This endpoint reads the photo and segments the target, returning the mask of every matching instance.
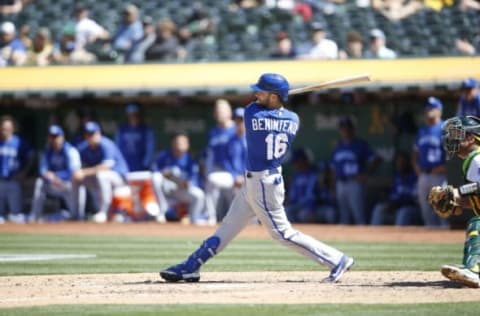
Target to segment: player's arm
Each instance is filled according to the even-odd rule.
[[[464,208],[471,208],[476,209],[475,205],[471,204],[473,199],[469,199],[472,197],[480,197],[480,183],[476,182],[465,184],[457,188],[450,185],[442,187],[438,186],[432,187],[428,196],[428,200],[437,214],[441,217],[446,218],[452,215],[460,215]]]
[[[101,171],[113,169],[111,168],[113,167],[115,162],[111,160],[105,160],[101,163],[94,166],[88,167],[81,169],[81,171],[83,174],[83,176],[89,176],[94,175]]]

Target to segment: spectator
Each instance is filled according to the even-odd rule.
[[[442,112],[443,106],[440,100],[434,97],[429,97],[424,107],[424,125],[420,127],[415,144],[413,159],[413,165],[418,176],[418,198],[424,224],[429,227],[445,226],[447,223],[444,219],[440,219],[436,214],[428,202],[427,198],[430,190],[434,186],[441,186],[446,184],[446,172],[445,153],[443,148],[441,139],[442,133],[441,128],[443,123],[442,116]]]
[[[351,31],[347,33],[346,48],[345,50],[341,50],[339,53],[339,58],[342,59],[358,59],[363,58],[363,43],[361,35],[357,32],[355,31]]]
[[[14,119],[9,116],[2,116],[0,119],[0,210],[0,223],[4,224],[7,216],[10,221],[17,223],[25,223],[25,216],[23,212],[22,193],[21,183],[25,178],[33,162],[33,152],[27,142],[14,133],[15,129]],[[7,206],[9,213],[7,214],[5,206]]]
[[[297,53],[288,34],[284,32],[278,32],[276,36],[276,50],[271,54],[271,58],[278,59],[289,59],[297,57]]]
[[[222,189],[226,189],[231,188],[234,182],[233,176],[228,169],[229,161],[228,150],[227,150],[230,139],[235,136],[236,130],[236,126],[232,118],[232,112],[231,107],[228,101],[223,99],[218,99],[215,104],[214,114],[216,122],[216,126],[209,131],[208,141],[206,151],[206,164],[205,168],[206,178],[206,211],[208,215],[209,224],[214,225],[217,221],[217,212],[221,214],[225,213],[227,207],[221,208],[219,203],[222,196]]]
[[[188,204],[190,223],[197,225],[205,224],[202,215],[204,209],[205,201],[204,193],[199,186],[199,166],[189,153],[190,145],[188,136],[182,132],[173,137],[170,150],[165,150],[160,153],[153,165],[153,182],[160,206],[160,214],[157,220],[161,221],[165,221],[165,214],[168,209],[172,209],[176,203],[180,202]]]
[[[75,28],[71,25],[67,25],[63,30],[62,35],[59,42],[54,46],[53,58],[56,64],[88,64],[92,63],[96,61],[96,56],[93,54],[88,52],[82,47],[78,47],[75,38]]]
[[[155,42],[147,49],[146,54],[146,60],[153,61],[175,61],[181,58],[185,57],[185,52],[180,46],[178,39],[175,34],[176,32],[176,25],[170,19],[166,19],[159,22],[157,26]]]
[[[28,0],[5,0],[0,2],[0,15],[2,16],[6,16],[15,14],[21,12],[25,4],[26,4],[30,1]]]
[[[337,44],[333,41],[326,38],[326,28],[322,23],[316,22],[312,24],[312,40],[313,44],[308,53],[300,56],[300,58],[307,59],[338,59],[338,49]]]
[[[134,171],[149,170],[152,162],[155,148],[155,140],[153,130],[145,124],[141,110],[137,104],[128,104],[126,107],[127,122],[119,127],[115,136],[115,142],[126,161],[130,171]]]
[[[113,48],[124,58],[126,54],[130,52],[133,48],[136,42],[138,42],[143,36],[143,27],[141,22],[139,18],[139,12],[137,7],[133,4],[129,4],[124,7],[122,14],[122,23],[116,32],[113,38]]]
[[[480,2],[477,0],[460,0],[459,5],[459,7],[460,9],[465,11],[470,10],[480,10]]]
[[[461,82],[461,94],[457,110],[457,116],[464,116],[471,115],[475,116],[480,117],[480,90],[478,86],[478,82],[473,78],[467,78]]]
[[[288,188],[288,201],[286,207],[287,218],[293,223],[312,223],[317,221],[316,206],[317,171],[312,164],[313,159],[310,152],[303,148],[301,148],[294,151],[292,155],[291,162],[294,168],[294,172]]]
[[[478,34],[477,34],[472,41],[466,40],[468,39],[457,38],[455,41],[455,46],[457,51],[462,54],[467,55],[474,55],[479,54],[480,50],[480,35]]]
[[[30,26],[26,24],[20,27],[19,35],[18,36],[19,40],[23,43],[24,46],[27,51],[31,49],[32,47],[33,42],[30,35]]]
[[[371,225],[389,225],[393,224],[399,226],[420,225],[421,221],[421,215],[419,212],[417,204],[417,176],[411,164],[409,155],[405,152],[400,152],[395,159],[395,172],[393,184],[388,197],[386,201],[378,202],[374,208],[371,221]]]
[[[381,13],[387,18],[393,21],[397,21],[412,15],[424,8],[423,2],[419,0],[409,0],[405,1],[393,0],[372,0],[371,5],[372,7]]]
[[[85,141],[79,144],[78,147],[82,163],[82,167],[74,176],[74,191],[76,195],[76,200],[79,203],[78,210],[79,217],[83,215],[85,211],[85,196],[83,196],[81,188],[83,186],[92,193],[98,212],[92,216],[92,220],[99,223],[106,222],[112,201],[113,189],[125,185],[124,178],[128,171],[128,167],[120,151],[112,140],[102,135],[100,127],[96,122],[90,121],[85,124]]]
[[[81,167],[81,163],[80,156],[76,148],[65,141],[63,129],[57,125],[50,125],[48,132],[48,144],[46,149],[43,153],[40,162],[39,172],[40,176],[36,179],[32,202],[32,206],[29,218],[29,222],[36,222],[41,218],[44,204],[47,194],[62,199],[67,209],[56,214],[62,219],[77,219],[77,216],[75,207],[72,180],[76,173]]]
[[[185,25],[179,29],[178,34],[181,44],[186,47],[186,50],[190,52],[195,50],[197,46],[210,43],[215,41],[214,37],[215,24],[208,11],[201,2],[197,1],[192,4],[192,14],[188,17]]]
[[[24,45],[20,39],[16,38],[16,30],[15,25],[11,22],[5,21],[0,26],[0,66],[5,66],[9,65],[18,66],[26,64],[27,54],[26,49]]]
[[[342,117],[339,121],[338,127],[339,127],[340,138],[333,152],[332,159],[333,172],[335,181],[337,204],[340,214],[340,224],[350,224],[353,216],[353,223],[361,225],[365,225],[367,221],[365,210],[365,191],[366,183],[368,179],[381,163],[382,159],[373,151],[368,143],[360,138],[356,137],[353,122],[349,117]]]
[[[35,35],[31,49],[28,51],[27,64],[28,65],[45,66],[50,65],[53,59],[53,44],[51,40],[51,36],[50,31],[46,28],[43,27],[38,29],[37,33]]]
[[[77,49],[81,48],[85,48],[87,45],[95,43],[98,40],[107,40],[110,36],[109,32],[103,27],[93,20],[89,18],[89,10],[82,5],[77,5],[74,10],[73,15],[74,17],[73,26],[75,30],[75,40]]]
[[[142,21],[143,29],[143,36],[139,40],[135,42],[133,47],[131,51],[127,54],[126,59],[128,62],[139,63],[144,62],[146,58],[146,52],[154,43],[157,37],[155,27],[153,20],[150,16],[145,16]]]
[[[250,9],[258,7],[260,5],[259,0],[234,0],[232,1],[231,1],[229,9],[232,11],[235,11],[240,8],[243,9]]]
[[[369,49],[366,53],[366,58],[390,59],[394,59],[397,58],[396,53],[392,50],[386,47],[385,42],[386,44],[386,38],[384,32],[378,29],[374,29],[370,31],[370,45]]]

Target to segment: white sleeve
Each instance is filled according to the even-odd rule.
[[[70,160],[70,165],[71,171],[76,171],[80,169],[81,167],[81,160],[79,152],[75,148],[71,147],[67,153]]]
[[[476,155],[472,160],[468,169],[465,176],[467,181],[474,182],[480,182],[480,155]]]

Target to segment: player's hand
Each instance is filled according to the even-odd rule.
[[[244,181],[244,177],[243,176],[239,176],[235,178],[234,182],[234,186],[237,188],[241,188],[243,185]]]
[[[81,169],[77,171],[73,174],[73,179],[78,182],[80,182],[84,180],[85,176],[85,174],[83,170]]]

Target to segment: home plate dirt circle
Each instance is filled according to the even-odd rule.
[[[164,283],[157,274],[150,273],[132,274],[62,275],[0,277],[0,305],[6,307],[63,304],[191,304],[199,303],[208,304],[318,304],[324,303],[401,304],[471,301],[480,301],[480,290],[471,289],[443,278],[439,272],[409,271],[390,271],[386,272],[372,271],[350,271],[344,277],[341,283],[333,284],[320,283],[328,272],[217,272],[203,273],[201,283]]]

